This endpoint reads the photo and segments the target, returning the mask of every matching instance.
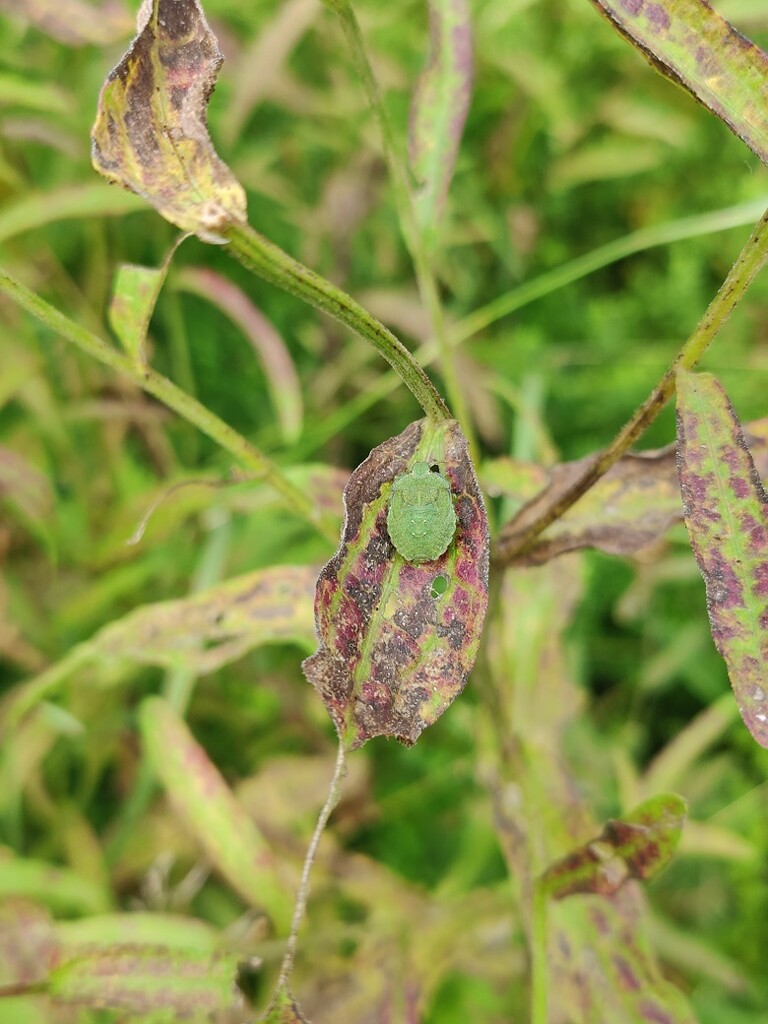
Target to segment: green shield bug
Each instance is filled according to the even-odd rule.
[[[449,482],[441,473],[431,471],[427,462],[416,462],[410,472],[395,479],[391,491],[387,521],[389,536],[397,551],[407,562],[418,563],[433,561],[445,552],[452,540],[456,530],[457,521]]]

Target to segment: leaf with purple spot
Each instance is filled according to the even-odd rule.
[[[614,894],[630,879],[649,880],[667,866],[677,848],[687,811],[685,803],[678,795],[666,794],[650,798],[620,820],[609,820],[598,837],[576,849],[549,867],[542,877],[543,888],[551,898],[560,899],[577,893]]]
[[[344,492],[345,518],[340,549],[320,573],[315,594],[315,617],[320,646],[317,652],[303,663],[305,674],[321,696],[345,745],[351,750],[377,735],[393,736],[409,746],[442,714],[463,689],[477,653],[488,599],[489,538],[484,504],[462,432],[455,421],[438,424],[426,419],[410,424],[403,433],[379,445],[351,476]],[[443,552],[430,561],[409,561],[395,548],[388,529],[390,500],[396,481],[411,473],[417,464],[434,467],[449,485],[456,521],[455,533]]]
[[[703,0],[593,0],[593,4],[613,25],[655,68],[691,93],[699,102],[714,113],[766,163],[768,163],[768,54],[742,35]]]
[[[717,648],[724,659],[743,720],[757,742],[768,748],[768,579],[768,497],[758,475],[737,418],[721,385],[712,375],[679,371],[677,377],[678,468],[685,520],[694,554],[705,582],[711,630]]]

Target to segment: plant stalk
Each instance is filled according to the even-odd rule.
[[[674,393],[677,371],[694,368],[742,298],[756,276],[768,260],[768,211],[766,211],[751,235],[700,322],[648,397],[605,449],[597,455],[583,473],[552,506],[547,509],[521,533],[515,533],[514,520],[502,531],[496,553],[498,564],[508,565],[530,548],[537,537],[550,525],[565,514],[629,449],[655,419]]]
[[[230,225],[221,233],[227,239],[227,250],[256,275],[335,318],[372,345],[390,364],[410,390],[428,417],[437,423],[452,419],[451,413],[424,370],[400,341],[381,323],[346,293],[293,258],[247,225]]]
[[[369,61],[362,34],[350,0],[332,0],[328,4],[338,16],[352,57],[361,80],[370,106],[379,126],[385,158],[387,162],[400,224],[405,242],[413,261],[419,292],[430,319],[431,329],[438,351],[442,371],[450,403],[468,439],[470,450],[476,455],[476,444],[464,392],[460,385],[455,352],[450,343],[438,287],[415,213],[412,195],[405,167],[398,151],[388,115],[384,106],[378,84]]]

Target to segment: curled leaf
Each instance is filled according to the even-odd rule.
[[[246,222],[246,194],[230,170],[215,153],[207,130],[206,109],[223,57],[197,0],[145,0],[138,15],[138,34],[127,54],[108,77],[100,95],[97,117],[92,133],[92,157],[95,168],[111,181],[116,182],[144,197],[170,222],[211,242],[223,242],[220,232],[228,225]]]
[[[375,735],[393,736],[409,746],[446,709],[463,689],[477,653],[488,597],[488,532],[485,510],[463,434],[455,420],[438,425],[426,419],[411,424],[403,433],[382,443],[353,473],[344,491],[345,519],[340,548],[320,574],[315,595],[315,616],[320,645],[318,652],[304,662],[305,675],[318,691],[344,743],[353,749]],[[430,561],[407,561],[395,548],[386,525],[394,482],[411,472],[417,463],[436,467],[449,483],[457,524],[454,536],[443,553]]]
[[[677,376],[678,467],[685,520],[694,554],[705,582],[711,630],[717,649],[726,662],[730,680],[744,723],[758,743],[768,748],[768,686],[765,679],[768,662],[768,497],[758,475],[737,418],[722,387],[712,375],[680,371]]]

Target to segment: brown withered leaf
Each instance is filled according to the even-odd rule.
[[[138,16],[138,33],[127,54],[108,77],[101,92],[97,116],[92,133],[92,157],[95,168],[109,179],[142,196],[173,224],[210,242],[222,242],[220,231],[229,224],[246,222],[246,200],[243,188],[215,152],[207,131],[206,109],[222,59],[215,37],[209,28],[198,0],[144,0]]]
[[[662,538],[671,526],[683,520],[674,444],[656,450],[628,454],[621,458],[596,485],[536,540],[530,549],[509,559],[505,557],[505,552],[512,549],[530,524],[555,503],[593,461],[594,455],[551,467],[548,484],[501,530],[498,547],[499,558],[505,563],[520,565],[539,565],[570,551],[591,547],[614,555],[630,555]],[[768,472],[768,439],[763,421],[755,421],[748,439],[758,471],[764,477]]]
[[[340,549],[320,573],[315,596],[315,617],[320,647],[302,666],[331,715],[343,742],[352,750],[377,734],[391,736],[410,746],[425,728],[434,722],[463,689],[475,659],[487,605],[489,540],[485,509],[463,434],[455,420],[438,425],[426,419],[410,424],[403,433],[382,443],[353,473],[344,491],[345,518]],[[418,563],[408,562],[395,550],[386,526],[392,484],[419,462],[437,466],[449,484],[457,521],[455,536],[438,558]]]

